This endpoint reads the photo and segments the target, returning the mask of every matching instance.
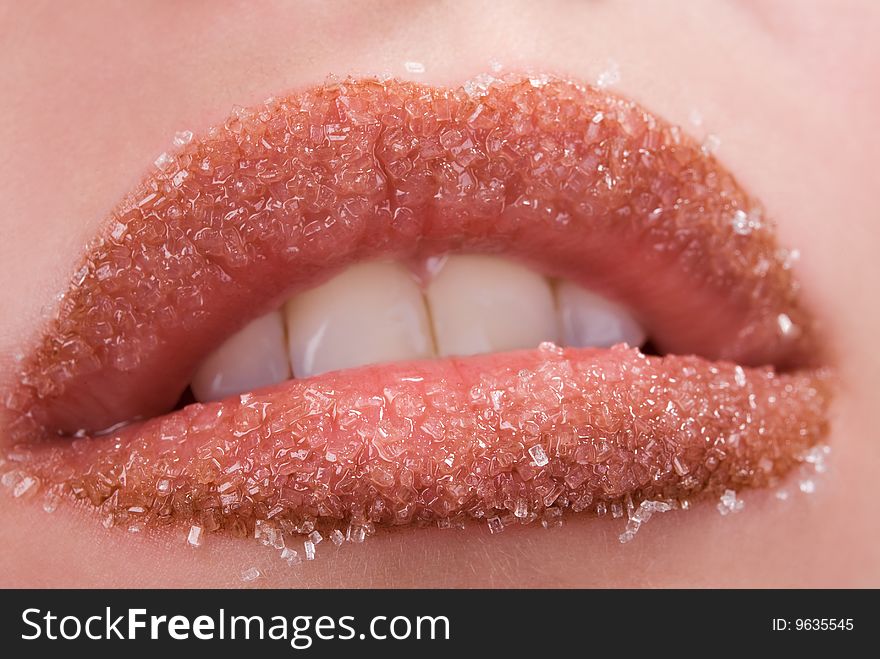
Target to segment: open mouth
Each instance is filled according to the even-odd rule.
[[[543,76],[481,81],[454,89],[372,78],[328,84],[239,111],[200,137],[180,133],[176,153],[159,156],[154,173],[119,207],[84,259],[50,324],[22,362],[19,378],[7,388],[5,421],[22,494],[39,488],[99,505],[110,523],[136,528],[179,522],[197,538],[214,530],[249,536],[269,524],[285,533],[342,528],[356,541],[380,526],[483,518],[494,531],[508,523],[558,519],[564,510],[597,514],[653,502],[680,501],[775,482],[826,435],[831,382],[812,317],[803,306],[791,269],[792,253],[780,247],[758,203],[695,141],[639,106],[605,91]]]

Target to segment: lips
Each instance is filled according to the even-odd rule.
[[[760,206],[694,141],[630,101],[571,82],[536,78],[493,81],[450,90],[397,81],[360,80],[321,86],[240,112],[199,138],[181,135],[178,152],[158,158],[155,172],[119,207],[85,257],[54,318],[37,340],[5,398],[16,469],[52,492],[89,500],[117,523],[154,524],[175,522],[247,535],[263,519],[293,530],[346,522],[358,527],[468,517],[531,520],[567,509],[597,513],[623,501],[676,500],[771,483],[796,465],[804,452],[826,435],[831,386],[812,318],[802,304],[790,268],[790,253],[780,247]],[[635,349],[561,349],[549,344],[527,351],[369,366],[295,380],[221,401],[170,412],[206,355],[246,323],[357,262],[379,258],[411,262],[450,252],[492,253],[523,262],[543,275],[586,287],[633,309],[663,356],[645,356]]]

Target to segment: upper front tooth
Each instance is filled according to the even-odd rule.
[[[632,346],[641,346],[646,340],[645,330],[640,326],[627,309],[596,294],[569,282],[563,281],[558,286],[557,293],[559,320],[563,344],[575,347],[607,347],[624,342]]]
[[[295,377],[306,377],[330,371],[373,363],[422,358],[434,356],[430,327],[423,296],[412,275],[400,265],[389,263],[368,263],[354,266],[326,283],[296,296],[286,304],[289,354]]]
[[[273,311],[251,322],[230,338],[202,363],[192,380],[191,387],[194,397],[201,402],[216,400],[286,380],[291,376],[285,343],[283,320],[280,311]]]
[[[428,305],[432,315],[438,355],[470,355],[482,353],[535,347],[545,341],[558,341],[553,294],[550,286],[546,279],[525,267],[496,257],[473,255],[452,255],[448,259],[427,288]]]

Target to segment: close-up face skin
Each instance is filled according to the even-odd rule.
[[[0,565],[0,587],[856,587],[880,585],[880,521],[875,509],[880,383],[876,176],[880,6],[868,1],[588,2],[81,2],[0,2],[0,231]]]

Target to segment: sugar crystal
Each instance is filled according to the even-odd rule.
[[[20,472],[15,470],[4,473],[0,480],[3,486],[10,488],[14,488],[17,483],[21,480],[22,476]]]
[[[732,222],[731,220],[731,225],[735,233],[745,236],[750,234],[752,230],[752,226],[747,214],[743,210],[739,209],[734,212]]]
[[[549,463],[549,459],[543,447],[539,444],[538,444],[531,447],[528,451],[534,461],[535,465],[539,467],[543,467]]]
[[[356,544],[363,543],[365,539],[366,535],[366,529],[362,526],[351,526],[350,529],[349,538],[351,542]]]
[[[689,472],[687,467],[681,460],[677,455],[673,460],[673,466],[676,473],[680,476],[686,476]]]
[[[600,88],[606,88],[617,84],[620,80],[620,73],[619,66],[615,60],[608,60],[606,69],[601,72],[597,78],[596,82],[596,86]]]
[[[189,530],[187,541],[190,546],[197,547],[202,544],[203,528],[200,526],[192,525]]]
[[[721,142],[720,138],[716,135],[712,134],[708,134],[704,140],[701,146],[702,151],[707,155],[715,153],[720,146]]]
[[[542,516],[541,524],[546,529],[559,528],[563,525],[562,516],[562,509],[553,507],[545,510]]]
[[[737,495],[735,491],[731,489],[727,489],[722,495],[716,507],[722,516],[739,512],[744,508],[744,501],[737,498]]]
[[[797,329],[790,317],[784,313],[780,313],[777,318],[777,322],[780,332],[783,336],[788,337],[795,335]]]
[[[294,566],[302,563],[302,559],[297,551],[293,549],[289,548],[285,548],[281,550],[280,556],[282,560],[286,561],[289,566]]]
[[[154,162],[155,166],[159,169],[164,171],[168,169],[174,162],[174,158],[167,153],[168,152],[164,152],[158,156]]]
[[[13,489],[13,496],[16,498],[20,498],[29,493],[35,492],[39,482],[33,476],[26,476],[17,483]]]
[[[193,132],[189,130],[177,131],[174,136],[173,141],[174,146],[180,147],[185,145],[191,142],[193,138]]]
[[[812,448],[803,456],[803,461],[813,466],[814,471],[817,473],[823,473],[827,471],[827,457],[830,453],[830,447],[826,445],[820,445]]]
[[[172,178],[172,184],[176,187],[180,187],[184,180],[189,176],[189,172],[185,170],[178,170]]]
[[[658,513],[667,512],[674,509],[674,505],[668,502],[660,501],[651,501],[647,500],[641,502],[638,508],[634,510],[627,523],[623,533],[619,537],[620,543],[626,543],[632,540],[643,524],[650,520],[654,513]]]
[[[241,580],[247,583],[252,582],[260,578],[262,575],[261,571],[255,567],[250,567],[241,572]]]
[[[542,74],[537,75],[533,75],[529,76],[528,80],[532,87],[537,88],[541,88],[549,83],[549,76]]]
[[[47,513],[51,513],[55,511],[60,501],[60,497],[53,493],[49,492],[45,497],[43,503],[43,510]]]
[[[780,249],[779,254],[781,258],[783,268],[790,269],[800,260],[801,252],[795,248],[793,249]]]

